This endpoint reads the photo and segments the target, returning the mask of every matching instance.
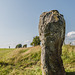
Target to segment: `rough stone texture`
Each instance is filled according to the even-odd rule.
[[[63,65],[63,63],[61,57],[62,51],[62,47],[65,36],[65,21],[63,17],[63,15],[61,15],[57,10],[53,10],[49,12],[45,12],[40,15],[39,28],[39,34],[41,42],[42,47],[41,56],[41,63],[42,71],[42,75],[66,75]]]

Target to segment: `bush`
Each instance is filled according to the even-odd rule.
[[[22,48],[27,48],[27,44],[26,44],[22,46],[24,47]]]
[[[17,44],[15,48],[22,48],[22,44],[18,44],[18,46]]]
[[[32,43],[29,45],[35,46],[40,45],[40,41],[41,42],[39,38],[39,36],[35,36],[33,39]]]

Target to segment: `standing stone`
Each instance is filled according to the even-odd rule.
[[[41,63],[42,71],[42,75],[66,75],[63,65],[63,63],[61,58],[62,50],[62,46],[64,41],[65,35],[65,21],[63,15],[61,15],[57,10],[53,10],[49,12],[45,12],[40,15],[39,30],[39,34],[41,42],[42,47],[41,56]]]

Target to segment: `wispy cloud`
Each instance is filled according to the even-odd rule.
[[[31,47],[30,44],[32,41],[33,40],[27,40],[21,43],[24,44],[22,45],[27,44],[28,47]]]
[[[29,43],[33,40],[27,40],[23,43]]]

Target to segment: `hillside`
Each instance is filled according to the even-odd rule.
[[[36,47],[25,48],[17,49],[0,49],[0,75],[42,75],[41,68],[40,60],[41,52],[41,47],[40,46],[36,46]],[[75,46],[67,45],[66,45],[62,47],[63,51],[62,57],[65,69],[67,73],[67,75],[75,75]]]

